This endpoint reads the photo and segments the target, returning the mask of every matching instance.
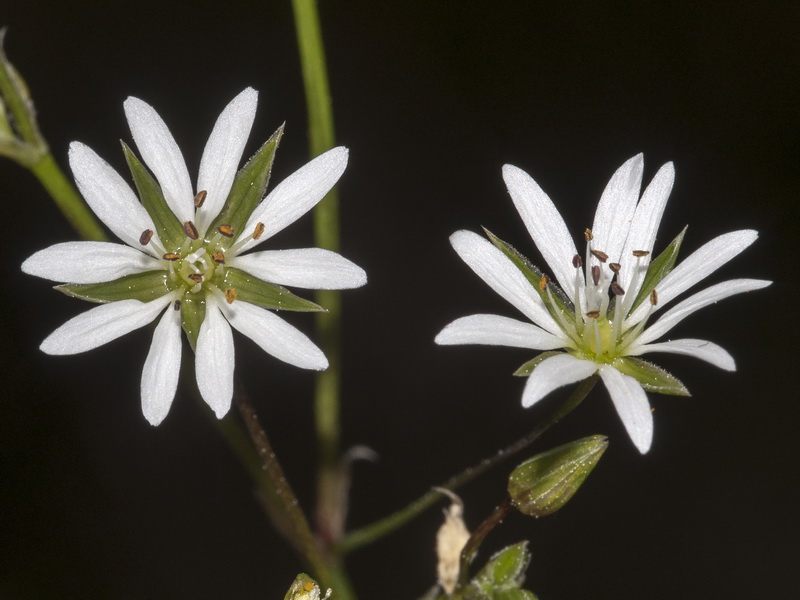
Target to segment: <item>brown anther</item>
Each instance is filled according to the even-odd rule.
[[[549,282],[549,278],[546,274],[542,274],[539,281],[539,286],[540,290],[544,291],[546,288]]]
[[[582,259],[580,255],[576,253],[572,260],[572,263],[573,267],[577,269],[582,267]]]
[[[594,265],[591,269],[592,279],[595,286],[598,286],[600,281],[600,267],[596,265]]]
[[[621,265],[618,263],[609,263],[609,267],[615,274],[619,272],[621,269]]]
[[[232,288],[230,288],[225,290],[224,294],[227,302],[231,304],[235,301],[236,297],[236,290]]]
[[[139,243],[144,246],[148,244],[152,238],[153,234],[153,231],[149,229],[145,229],[141,234],[139,239]]]
[[[181,306],[181,300],[177,299],[176,299],[173,304],[173,309],[176,311],[180,310]]]
[[[230,225],[221,225],[217,227],[218,232],[227,238],[232,238],[234,234],[234,228]]]
[[[608,255],[605,253],[599,250],[592,249],[591,254],[597,258],[600,262],[605,263],[608,259]]]
[[[610,289],[612,293],[616,296],[620,296],[624,295],[625,291],[617,282],[612,282],[610,286]]]
[[[652,306],[656,306],[658,303],[658,295],[655,289],[653,289],[650,294],[650,302]]]
[[[265,230],[265,226],[263,222],[259,222],[256,226],[252,235],[253,240],[258,240],[263,234]]]
[[[189,238],[194,240],[198,239],[199,235],[196,226],[190,221],[188,221],[183,224],[183,228],[186,234]]]
[[[587,242],[593,240],[593,234],[591,230],[592,229],[586,228],[584,232],[584,237]]]
[[[225,262],[224,254],[220,251],[215,251],[212,255],[212,259],[216,262],[220,264],[224,264]]]
[[[204,203],[207,196],[207,190],[199,190],[194,199],[194,206],[199,209]]]
[[[196,283],[201,283],[203,280],[203,275],[199,273],[192,273],[188,275],[189,280],[190,279]]]
[[[646,250],[633,250],[632,252],[633,256],[639,258],[647,256],[650,252]]]
[[[600,310],[593,310],[586,313],[586,317],[594,319],[599,318],[600,314]]]
[[[179,254],[175,253],[166,253],[161,257],[165,260],[172,261],[176,261],[180,259],[181,257]]]

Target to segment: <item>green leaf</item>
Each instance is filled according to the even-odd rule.
[[[266,282],[242,270],[231,267],[227,267],[221,280],[215,283],[224,291],[231,289],[235,290],[236,301],[248,302],[269,309],[309,312],[325,312],[324,308],[312,302],[297,296],[287,289],[281,286]]]
[[[529,376],[540,363],[546,359],[561,353],[563,353],[558,351],[545,351],[520,366],[513,374],[513,376]]]
[[[131,149],[125,143],[121,142],[123,151],[134,181],[139,196],[144,207],[153,221],[158,236],[167,251],[174,251],[182,244],[186,237],[183,226],[167,204],[162,191],[159,185],[147,169],[142,164]]]
[[[636,379],[646,391],[670,395],[687,396],[691,395],[683,383],[665,370],[651,363],[636,357],[630,357],[617,358],[611,365],[619,371]]]
[[[530,516],[539,517],[551,514],[563,507],[574,495],[594,468],[607,447],[608,442],[605,436],[595,435],[563,445],[535,456],[519,465],[509,476],[508,491],[515,507],[523,513]]]
[[[205,317],[206,309],[206,296],[204,292],[192,293],[187,291],[181,299],[181,317],[182,327],[188,339],[193,350],[195,351],[200,328]]]
[[[282,125],[262,146],[237,174],[227,199],[219,214],[209,227],[207,232],[211,232],[221,225],[230,225],[233,229],[234,233],[233,237],[223,241],[223,250],[228,247],[244,233],[251,236],[252,232],[241,232],[251,214],[264,197],[269,180],[275,153],[283,134],[284,126]]]
[[[659,256],[650,263],[640,290],[631,308],[631,312],[648,297],[651,293],[663,279],[674,267],[687,227],[684,228]]]
[[[55,286],[55,289],[69,296],[97,303],[106,303],[129,299],[134,299],[146,302],[160,297],[174,289],[170,284],[166,270],[154,270],[141,273],[128,275],[113,281],[93,284],[66,284]]]
[[[527,542],[523,541],[505,548],[492,556],[486,564],[475,576],[466,588],[463,596],[464,600],[535,600],[536,596],[532,592],[520,589],[525,580],[525,573],[530,561],[530,553],[527,549]]]

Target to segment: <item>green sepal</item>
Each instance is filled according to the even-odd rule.
[[[206,296],[205,292],[194,293],[187,291],[181,298],[181,324],[193,350],[196,350],[197,341],[202,323],[205,318],[206,310]]]
[[[522,513],[531,516],[540,517],[552,514],[564,506],[574,495],[594,468],[607,447],[608,443],[606,436],[594,435],[560,446],[535,456],[520,464],[509,476],[508,491],[514,505]]]
[[[519,589],[525,580],[525,573],[530,561],[530,553],[527,549],[527,542],[523,541],[507,547],[492,556],[486,564],[475,576],[464,591],[463,600],[536,600],[536,596],[531,591]]]
[[[323,598],[320,587],[316,581],[308,575],[300,572],[294,580],[286,594],[284,600],[320,600]]]
[[[545,351],[520,366],[513,374],[515,376],[525,377],[529,376],[538,365],[546,359],[561,353],[563,352],[555,351]]]
[[[283,134],[284,128],[282,124],[278,129],[247,162],[237,174],[234,181],[230,192],[220,212],[208,228],[206,236],[209,237],[216,228],[221,225],[229,225],[233,228],[234,234],[232,238],[225,238],[220,246],[223,250],[228,247],[244,233],[248,235],[253,233],[242,231],[252,213],[264,197],[269,180],[276,151]]]
[[[297,296],[282,286],[266,282],[242,270],[228,266],[219,281],[214,282],[224,291],[231,289],[235,290],[236,301],[248,302],[269,309],[305,312],[325,312],[324,308],[312,302]]]
[[[140,273],[128,275],[112,281],[93,284],[66,284],[55,286],[55,289],[69,296],[96,303],[107,303],[129,299],[133,299],[146,302],[156,299],[173,290],[168,279],[166,270],[153,270]]]
[[[670,395],[687,396],[691,395],[683,383],[665,370],[651,363],[639,358],[629,356],[615,359],[611,365],[622,373],[632,377],[647,391]]]
[[[541,279],[544,273],[511,245],[497,237],[484,227],[484,231],[493,245],[503,252],[523,274],[543,301],[551,315],[558,322],[564,320],[571,321],[575,319],[573,304],[555,281],[549,278],[547,285],[552,293],[552,297],[540,288]]]
[[[122,148],[140,199],[144,207],[154,223],[158,237],[166,250],[171,251],[177,250],[187,237],[182,225],[169,206],[166,201],[161,188],[147,169],[140,161],[126,143],[121,141]]]
[[[662,280],[673,268],[677,259],[680,248],[688,226],[684,228],[659,256],[652,261],[648,267],[644,280],[637,296],[631,308],[631,312],[646,299]]]

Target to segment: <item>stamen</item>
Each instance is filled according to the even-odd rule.
[[[231,288],[227,289],[226,289],[224,293],[226,300],[228,304],[232,304],[235,301],[236,297],[236,293],[235,289]]]
[[[195,240],[199,237],[198,231],[195,225],[190,221],[188,221],[183,224],[183,228],[186,234],[190,239]]]
[[[224,264],[225,262],[224,254],[220,251],[217,251],[212,254],[212,259],[219,264]]]
[[[593,250],[590,250],[592,255],[596,257],[601,263],[605,263],[608,259],[608,255],[606,253],[599,250],[591,249]]]
[[[632,256],[639,258],[649,255],[649,251],[645,250],[636,250],[632,251]]]
[[[613,296],[621,296],[625,294],[625,290],[616,282],[612,282],[610,286],[611,293],[615,295]]]
[[[207,190],[200,190],[197,194],[194,199],[194,204],[195,208],[201,208],[204,203],[207,196]]]
[[[574,268],[578,269],[582,267],[582,260],[579,254],[575,254],[575,255],[572,260],[572,264]]]
[[[139,243],[143,246],[145,246],[149,243],[153,236],[153,230],[147,229],[142,232],[139,239]]]
[[[176,261],[180,259],[181,257],[179,254],[175,253],[166,253],[161,257],[165,260],[170,261]]]
[[[265,226],[263,222],[259,222],[256,226],[252,235],[253,240],[258,240],[263,234],[265,230]]]
[[[539,288],[542,292],[546,289],[549,282],[549,279],[547,275],[543,274],[542,275],[539,282]]]
[[[599,285],[601,272],[599,266],[595,265],[591,267],[591,273],[593,282],[595,287]]]
[[[176,299],[173,304],[173,308],[175,311],[179,311],[181,307],[181,300],[177,299]]]
[[[600,314],[600,310],[593,310],[586,313],[586,316],[591,319],[595,319],[599,318]]]
[[[232,226],[227,224],[225,225],[220,225],[217,229],[219,233],[228,238],[232,238],[234,234],[234,230]]]
[[[586,241],[588,242],[592,240],[593,240],[593,234],[591,230],[592,229],[586,228],[584,232],[584,236]]]
[[[651,291],[650,296],[650,304],[655,307],[658,303],[658,295],[656,290],[655,288]]]
[[[203,279],[203,275],[200,273],[191,273],[187,275],[187,277],[197,284],[198,284],[202,283]]]
[[[609,268],[616,274],[618,274],[621,269],[621,264],[619,263],[609,263]]]
[[[546,286],[549,304],[549,312],[555,316],[561,326],[562,330],[579,346],[578,340],[579,336],[576,327],[571,323],[566,320],[565,316],[560,309],[553,296],[552,286]],[[543,275],[543,279],[547,276]],[[576,307],[576,314],[578,310]]]

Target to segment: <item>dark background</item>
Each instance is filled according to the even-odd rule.
[[[560,514],[537,521],[514,514],[487,541],[480,560],[506,543],[529,538],[533,555],[527,586],[543,598],[777,598],[797,590],[797,341],[797,239],[800,12],[797,3],[538,2],[330,1],[320,3],[339,141],[350,148],[352,160],[341,184],[343,254],[368,270],[369,285],[345,294],[344,442],[371,446],[382,459],[356,466],[350,526],[368,524],[531,429],[567,390],[524,412],[519,406],[523,382],[509,374],[532,354],[505,348],[435,347],[432,337],[455,317],[480,312],[519,316],[470,272],[447,244],[455,229],[487,227],[540,262],[504,188],[499,169],[506,161],[529,171],[558,204],[573,232],[591,224],[595,203],[612,172],[634,153],[645,152],[645,182],[669,159],[678,175],[656,247],[660,248],[688,223],[684,256],[716,235],[740,228],[759,229],[760,241],[712,278],[772,278],[774,286],[709,308],[678,326],[674,336],[712,339],[735,354],[739,371],[733,375],[686,357],[656,357],[691,388],[693,399],[653,396],[656,439],[648,456],[634,450],[602,388],[541,442],[540,449],[597,432],[610,435],[610,449],[577,497]],[[75,238],[34,178],[20,166],[0,161],[0,192],[5,226],[0,249],[2,275],[0,463],[0,598],[281,598],[300,565],[265,521],[247,478],[192,392],[191,363],[166,422],[154,429],[141,416],[138,382],[152,332],[149,327],[83,356],[49,357],[37,350],[42,338],[88,306],[50,291],[48,283],[20,274],[18,265],[38,248]],[[288,128],[275,167],[275,182],[307,160],[305,107],[291,12],[288,2],[15,2],[4,2],[0,22],[10,27],[5,50],[28,81],[55,157],[65,166],[68,142],[78,139],[124,170],[118,139],[130,140],[121,105],[129,94],[145,99],[164,116],[195,174],[205,140],[224,105],[247,85],[261,90],[258,114],[247,152],[252,152],[285,120]],[[237,370],[243,376],[304,507],[311,506],[314,477],[312,375],[280,363],[237,334]],[[416,598],[434,581],[434,535],[442,517],[437,506],[402,531],[350,556],[348,563],[361,598]],[[507,465],[463,489],[468,524],[474,528],[501,497]],[[313,246],[309,216],[276,237],[272,248]],[[289,321],[310,332],[311,317],[290,314]]]

